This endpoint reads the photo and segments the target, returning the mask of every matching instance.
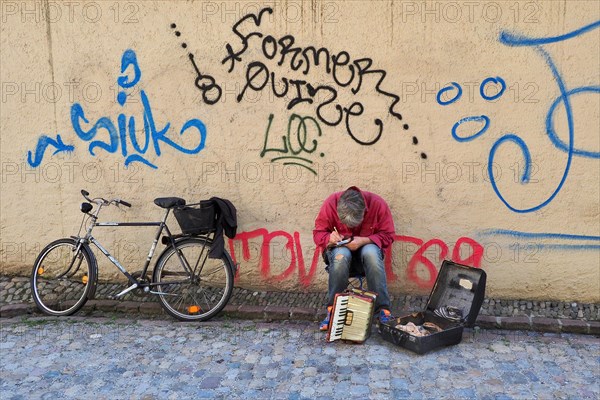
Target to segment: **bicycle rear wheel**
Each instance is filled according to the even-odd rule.
[[[46,246],[38,256],[34,264],[30,281],[33,298],[38,308],[43,312],[49,315],[60,316],[70,315],[78,311],[86,302],[94,279],[90,254],[83,245],[77,250],[77,242],[73,239],[59,239]]]
[[[153,283],[161,283],[154,288],[159,294],[159,299],[166,312],[175,318],[185,321],[205,321],[215,316],[225,307],[233,291],[233,277],[234,265],[228,253],[224,252],[223,257],[219,259],[208,258],[208,253],[212,242],[208,239],[198,238],[190,238],[177,243],[174,247],[168,247],[159,258],[153,273]]]

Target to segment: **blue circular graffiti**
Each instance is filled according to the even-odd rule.
[[[522,152],[524,160],[524,170],[522,175],[520,179],[521,183],[528,183],[530,179],[530,174],[531,156],[528,148],[525,142],[519,136],[512,134],[508,134],[503,136],[495,142],[490,151],[490,161],[488,164],[488,173],[494,190],[498,193],[498,189],[495,180],[493,172],[493,159],[497,150],[501,144],[508,141],[512,142],[518,145]]]
[[[565,152],[569,151],[567,144],[562,141],[555,132],[553,117],[557,107],[561,103],[565,101],[565,97],[567,98],[576,94],[589,92],[594,93],[600,93],[600,86],[587,86],[573,89],[567,92],[562,96],[558,97],[553,103],[549,109],[546,120],[546,128],[548,136],[554,145],[559,149]],[[576,155],[591,158],[600,158],[600,152],[589,151],[573,148],[573,154]]]
[[[451,82],[451,84],[441,89],[438,93],[436,98],[439,105],[445,106],[453,103],[457,101],[462,95],[462,88],[459,84],[455,82]],[[457,91],[456,95],[454,97],[447,101],[442,101],[441,97],[444,93],[454,89],[458,90]]]
[[[452,136],[456,141],[461,142],[467,142],[475,139],[485,133],[489,127],[490,123],[490,119],[485,115],[479,116],[471,116],[463,118],[453,125],[452,130]],[[477,132],[468,136],[463,137],[459,137],[457,133],[458,127],[464,123],[472,121],[484,122],[484,126]]]
[[[506,88],[506,84],[504,80],[500,77],[492,78],[494,77],[489,77],[482,81],[480,88],[480,96],[486,100],[491,101],[496,99],[502,96]],[[500,89],[497,94],[488,97],[485,93],[485,88],[488,83],[500,84]]]
[[[573,114],[568,93],[563,80],[550,55],[539,46],[534,49],[542,56],[553,75],[555,81],[558,86],[561,93],[559,100],[564,103],[565,112],[568,125],[569,140],[567,160],[563,175],[558,185],[551,195],[543,202],[533,207],[520,209],[513,207],[504,197],[501,193],[497,185],[493,174],[492,167],[495,155],[497,150],[501,144],[507,141],[511,141],[519,145],[523,153],[525,160],[525,169],[520,183],[527,183],[529,180],[529,170],[531,159],[528,148],[523,140],[519,137],[515,135],[505,135],[495,142],[489,154],[488,165],[489,178],[494,191],[499,198],[511,211],[519,213],[527,213],[536,211],[548,205],[556,196],[562,188],[568,176],[574,152],[573,146],[574,140]]]

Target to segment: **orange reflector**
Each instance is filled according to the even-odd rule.
[[[199,306],[195,305],[188,307],[188,311],[191,315],[193,313],[197,313],[201,310]]]
[[[40,275],[44,273],[44,271],[43,267],[39,267],[38,270],[38,274]]]
[[[83,276],[82,279],[82,281],[84,285],[88,283],[88,276]]]

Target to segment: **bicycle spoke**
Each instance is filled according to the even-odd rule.
[[[39,309],[45,313],[52,315],[69,315],[81,308],[86,301],[90,286],[91,263],[89,254],[74,239],[61,239],[50,244],[44,248],[36,260],[31,277],[31,287],[34,300]],[[78,248],[77,253],[73,251]]]
[[[188,283],[169,287],[169,293],[178,294],[178,296],[171,297],[164,295],[159,295],[159,299],[167,312],[177,318],[184,320],[206,320],[217,314],[225,305],[230,297],[233,286],[232,263],[228,255],[221,259],[211,259],[207,257],[210,244],[203,239],[190,239],[176,245],[177,249],[168,249],[166,255],[161,256],[161,260],[155,269],[155,280],[162,284],[168,284],[168,280],[163,283],[164,279],[185,275],[189,265],[187,261],[195,260],[194,269],[198,271],[191,276]]]

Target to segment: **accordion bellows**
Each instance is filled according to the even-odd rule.
[[[327,342],[332,342],[338,340],[345,340],[359,343],[363,343],[370,335],[374,311],[374,306],[376,293],[354,289],[353,290],[338,294],[335,296],[326,338]]]

